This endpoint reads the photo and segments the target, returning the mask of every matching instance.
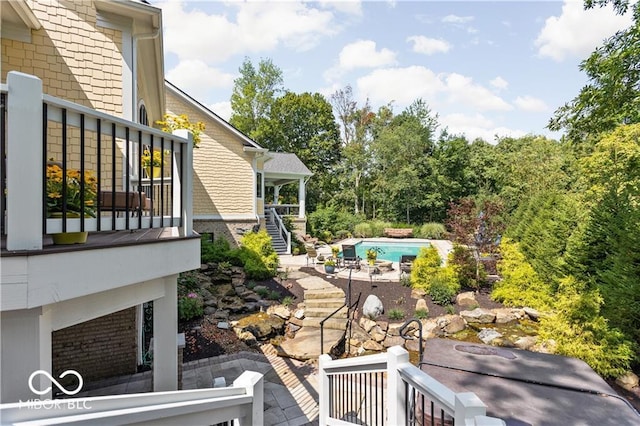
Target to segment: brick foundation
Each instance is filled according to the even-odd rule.
[[[57,377],[64,371],[70,369],[78,371],[85,381],[93,381],[110,377],[135,373],[137,369],[137,343],[136,320],[136,308],[133,307],[66,328],[52,332],[52,362],[53,376]]]

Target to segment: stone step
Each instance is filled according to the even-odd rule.
[[[317,307],[311,308],[307,306],[305,309],[305,318],[317,318],[321,320],[325,318],[334,312],[336,308],[332,307]],[[348,309],[344,307],[334,314],[331,318],[338,318],[342,319],[347,318]],[[317,300],[322,300],[321,298]]]
[[[309,298],[304,301],[306,308],[331,308],[335,309],[341,306],[345,303],[345,297],[340,297],[338,298],[327,298],[313,299]]]
[[[297,359],[301,360],[305,360],[317,358],[321,354],[320,341],[320,332],[319,328],[309,327],[304,327],[297,332],[294,339],[288,339],[284,341],[277,347],[278,355]],[[328,353],[344,339],[345,335],[345,327],[341,329],[325,329],[324,334],[324,353]]]
[[[305,301],[308,299],[329,299],[344,298],[345,294],[343,290],[335,287],[331,288],[318,289],[304,290],[304,297]]]
[[[332,317],[324,323],[324,329],[341,330],[346,330],[347,318],[336,318]],[[303,329],[305,327],[320,328],[320,321],[324,318],[304,318],[302,322]]]

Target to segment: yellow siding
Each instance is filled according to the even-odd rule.
[[[254,172],[252,168],[252,161],[254,154],[244,152],[242,142],[232,133],[215,122],[188,103],[166,91],[166,106],[168,113],[179,115],[186,114],[191,122],[201,122],[205,123],[206,128],[201,137],[200,147],[195,149],[193,162],[194,174],[193,207],[194,215],[253,215],[254,209]]]
[[[32,31],[31,44],[2,38],[2,82],[6,81],[6,76],[9,71],[19,71],[37,76],[43,81],[43,89],[45,93],[113,114],[122,115],[122,35],[120,31],[98,27],[96,21],[96,12],[92,2],[85,1],[79,2],[67,1],[63,2],[35,0],[29,4],[42,25],[41,29]]]

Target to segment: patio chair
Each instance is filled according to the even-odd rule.
[[[356,251],[355,245],[351,245],[343,244],[342,247],[343,259],[343,263],[345,267],[360,269],[360,264],[361,258],[357,256]]]
[[[403,273],[410,273],[412,269],[412,265],[415,260],[417,256],[415,255],[401,255],[399,262],[399,266],[400,276],[401,278]]]
[[[306,265],[308,266],[309,259],[312,259],[313,264],[315,265],[318,254],[314,245],[312,244],[305,244],[306,253]]]

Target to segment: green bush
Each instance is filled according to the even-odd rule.
[[[371,221],[370,223],[373,237],[380,237],[384,236],[384,229],[393,227],[392,223],[383,221],[379,221],[375,220],[377,221]]]
[[[460,290],[460,285],[456,278],[456,275],[452,267],[445,267],[439,269],[431,278],[427,292],[434,303],[441,305],[450,305],[454,297]]]
[[[394,308],[389,310],[388,316],[390,320],[402,320],[405,316],[405,312],[401,309]]]
[[[459,244],[454,244],[453,250],[449,255],[448,262],[454,269],[461,287],[476,290],[486,282],[486,272],[482,263],[477,262],[471,250]]]
[[[422,225],[416,233],[416,237],[430,239],[442,239],[446,232],[445,226],[441,223],[429,222],[431,223],[426,223]]]
[[[290,296],[287,296],[283,298],[281,303],[286,307],[288,307],[292,305],[294,300],[294,298]]]
[[[417,309],[414,314],[416,318],[420,319],[420,320],[428,318],[429,312],[428,310],[424,309]]]
[[[327,231],[338,237],[339,231],[349,231],[354,229],[355,225],[364,219],[363,215],[355,215],[347,211],[340,210],[334,206],[318,208],[316,210],[308,215],[308,224],[312,234],[320,239],[320,231]]]
[[[526,306],[547,312],[553,304],[553,291],[552,286],[543,282],[538,276],[519,249],[518,244],[504,237],[500,245],[501,260],[497,264],[498,271],[502,279],[495,284],[491,296],[495,300],[510,306],[521,307]]]
[[[271,244],[271,238],[264,229],[256,233],[249,233],[243,236],[241,240],[241,247],[239,250],[239,256],[243,262],[246,275],[248,279],[262,280],[270,278],[276,275],[279,262],[278,256]]]
[[[625,338],[624,334],[617,329],[610,327],[607,320],[599,314],[603,301],[597,289],[589,289],[587,285],[581,283],[572,277],[561,279],[555,301],[553,313],[548,316],[542,317],[539,333],[543,339],[553,339],[556,343],[555,353],[581,359],[591,366],[597,373],[605,377],[616,377],[629,370],[633,361],[637,361],[638,347]]]
[[[355,224],[354,232],[354,236],[361,238],[368,238],[373,236],[373,231],[369,222],[363,222],[356,225]]]
[[[224,237],[219,237],[212,242],[208,236],[202,236],[201,243],[201,263],[216,263],[224,261],[229,261],[232,251],[229,243]]]
[[[178,298],[178,315],[179,319],[183,321],[187,321],[193,318],[199,317],[203,315],[203,303],[202,299],[199,295],[194,292],[191,292]]]
[[[195,271],[187,271],[189,272],[184,272],[179,275],[177,283],[178,283],[178,291],[180,294],[184,294],[198,290],[198,283],[196,273]]]

